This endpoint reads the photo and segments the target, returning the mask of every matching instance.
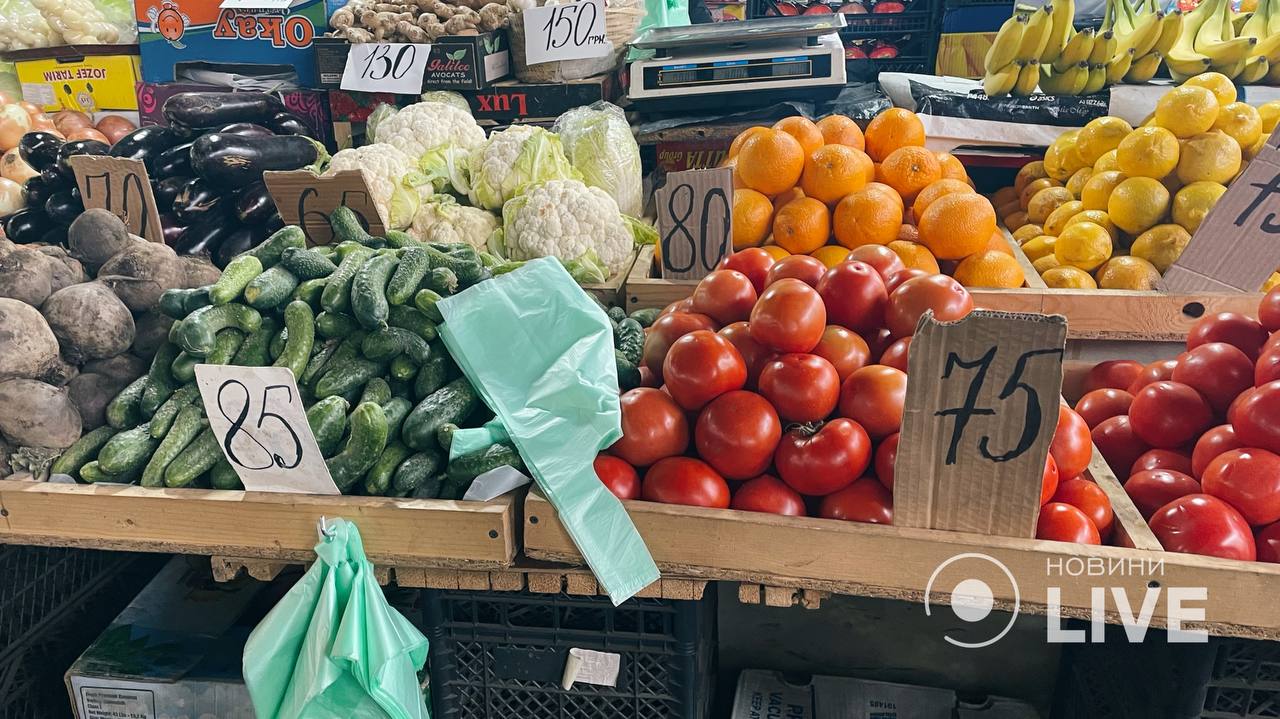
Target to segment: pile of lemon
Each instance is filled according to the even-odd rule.
[[[1235,84],[1222,73],[1210,72],[1193,77],[1161,96],[1153,113],[1136,129],[1116,116],[1099,117],[1082,128],[1062,134],[1047,150],[1043,161],[1030,163],[1020,170],[1012,187],[1002,188],[991,197],[994,207],[1046,284],[1054,288],[1150,290],[1179,256],[1202,221],[1246,163],[1259,152],[1280,120],[1280,100],[1256,107],[1237,101]],[[1279,273],[1270,282],[1280,281]]]

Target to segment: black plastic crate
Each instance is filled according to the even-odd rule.
[[[898,55],[890,58],[861,58],[845,60],[847,81],[851,83],[862,82],[874,82],[881,72],[932,73],[935,66],[939,34],[935,31],[911,33],[885,33],[873,39],[892,43],[898,49]],[[846,41],[846,46],[851,42],[859,43],[867,52],[873,47],[872,38],[854,38]]]
[[[616,608],[606,598],[518,593],[424,590],[424,630],[430,642],[430,689],[435,719],[704,719],[712,697],[714,656],[714,606],[712,598],[696,601],[633,599]],[[621,654],[621,665],[616,688],[578,683],[567,692],[561,688],[562,673],[570,647]]]

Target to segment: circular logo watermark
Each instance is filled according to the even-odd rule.
[[[966,642],[944,635],[945,641],[963,648],[983,648],[997,642],[1009,632],[1017,618],[1020,607],[1020,594],[1018,585],[1011,571],[1000,561],[988,555],[980,553],[962,553],[945,560],[933,572],[925,588],[925,616],[932,616],[931,597],[940,574],[951,565],[961,562],[975,566],[973,562],[984,562],[997,568],[1007,580],[1013,595],[1013,607],[1007,624],[992,638],[979,642]],[[994,609],[994,591],[987,581],[971,576],[967,576],[955,584],[949,592],[949,603],[956,617],[967,623],[978,623],[990,616]],[[977,569],[962,572],[966,575],[980,574]],[[983,576],[992,574],[989,569],[980,572]]]

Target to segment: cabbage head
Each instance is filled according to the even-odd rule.
[[[639,148],[621,108],[606,102],[571,109],[559,117],[552,128],[559,135],[566,155],[573,167],[582,173],[585,184],[602,189],[614,198],[623,214],[638,217],[643,212],[642,183],[642,169]]]

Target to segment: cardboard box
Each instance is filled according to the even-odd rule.
[[[333,144],[332,121],[327,93],[320,90],[304,90],[300,89],[279,94],[287,110],[299,116],[312,132],[314,137],[329,145]],[[194,83],[162,83],[140,82],[136,88],[136,100],[140,118],[140,125],[168,125],[161,111],[165,101],[174,95],[186,92],[223,92],[230,88]]]
[[[422,86],[422,90],[476,90],[485,88],[511,74],[511,64],[509,44],[506,32],[499,30],[474,36],[445,36],[432,43]],[[339,89],[351,44],[341,38],[318,38],[315,42],[316,63],[319,87]]]
[[[474,117],[482,123],[502,125],[551,121],[567,110],[600,101],[614,101],[617,95],[617,84],[612,73],[556,84],[531,84],[512,80],[497,83],[482,91],[463,93],[470,104]]]
[[[13,61],[24,99],[49,113],[67,109],[88,113],[96,120],[103,114],[122,114],[133,119],[131,115],[138,107],[134,86],[140,76],[140,58],[136,46],[97,45],[93,46],[64,46],[18,51],[6,54],[5,59]]]
[[[659,141],[656,145],[657,166],[667,173],[717,167],[725,160],[731,140],[729,139],[709,138],[697,141]]]
[[[258,71],[271,73],[296,72],[300,87],[315,87],[315,55],[312,49],[313,40],[328,26],[324,0],[294,0],[282,9],[220,7],[223,0],[134,0],[142,63],[142,79],[148,82],[171,82],[177,79],[179,70],[185,66],[217,67],[228,64],[257,66]]]

